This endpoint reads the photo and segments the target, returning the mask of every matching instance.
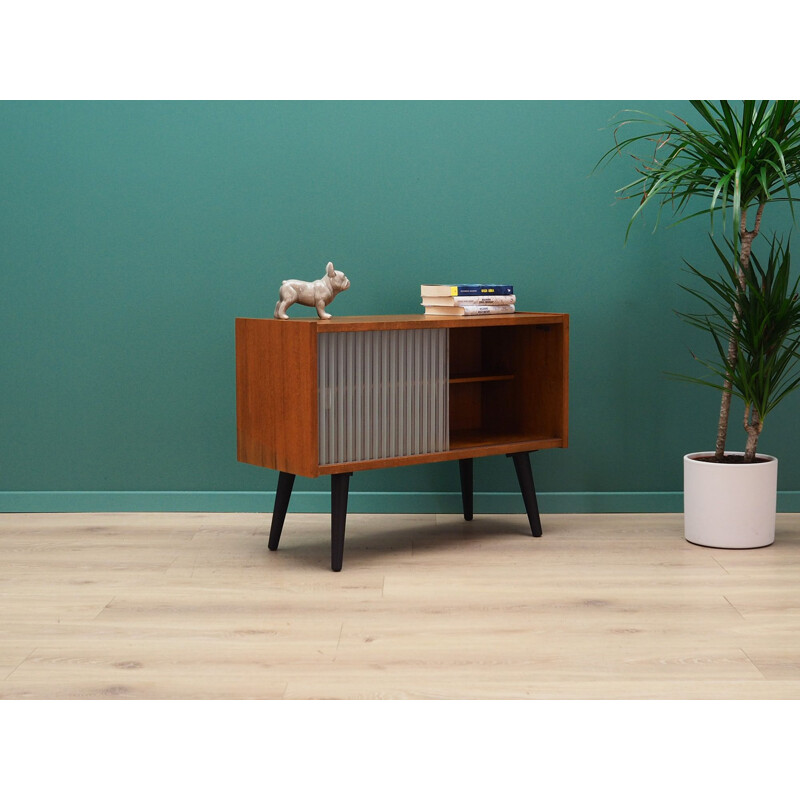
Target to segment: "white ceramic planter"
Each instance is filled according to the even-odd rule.
[[[684,524],[686,540],[695,544],[716,548],[739,549],[763,547],[774,543],[777,496],[777,458],[759,453],[759,457],[768,460],[749,464],[727,464],[699,461],[694,457],[714,454],[702,452],[684,455]]]

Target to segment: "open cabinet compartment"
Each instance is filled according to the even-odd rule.
[[[490,443],[554,440],[561,439],[566,445],[566,392],[564,352],[564,328],[559,325],[515,325],[517,326],[456,328],[450,330],[449,357],[450,406],[449,411],[450,449],[477,447]]]

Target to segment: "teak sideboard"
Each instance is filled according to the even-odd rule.
[[[513,459],[533,536],[542,535],[529,452],[568,446],[568,372],[569,318],[567,314],[519,313],[465,317],[410,315],[288,319],[236,318],[237,460],[280,471],[268,546],[277,549],[295,477],[331,475],[331,568],[337,572],[342,566],[349,479],[356,471],[453,460],[458,461],[465,519],[472,519],[472,458],[505,454]]]

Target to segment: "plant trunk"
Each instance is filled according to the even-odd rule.
[[[731,371],[738,355],[738,343],[735,332],[729,340],[727,356],[729,371],[724,381],[715,451],[716,460],[721,461],[724,455],[726,442],[731,401],[731,390],[732,386]],[[761,219],[765,203],[761,202],[757,210],[755,224],[753,230],[747,232],[746,225],[746,209],[742,210],[739,233],[740,241],[739,271],[738,276],[740,289],[743,293],[746,288],[746,277],[749,273],[750,267],[750,257],[753,239],[757,236],[760,228]],[[739,326],[740,308],[737,303],[732,321],[734,330],[738,332]]]
[[[754,461],[756,455],[759,436],[763,427],[763,423],[757,410],[753,408],[751,413],[751,407],[747,406],[745,410],[744,421],[744,427],[748,435],[744,458],[744,463],[750,463]]]

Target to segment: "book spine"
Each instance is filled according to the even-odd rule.
[[[477,315],[492,314],[515,313],[515,305],[465,305],[460,307],[464,310],[464,315]]]
[[[475,285],[471,284],[469,285],[456,285],[451,287],[451,296],[507,295],[513,294],[513,285],[479,284]]]
[[[471,305],[475,304],[486,305],[511,305],[515,303],[516,299],[515,295],[510,294],[506,295],[486,295],[471,297],[464,297],[458,296],[454,298],[455,305]]]

